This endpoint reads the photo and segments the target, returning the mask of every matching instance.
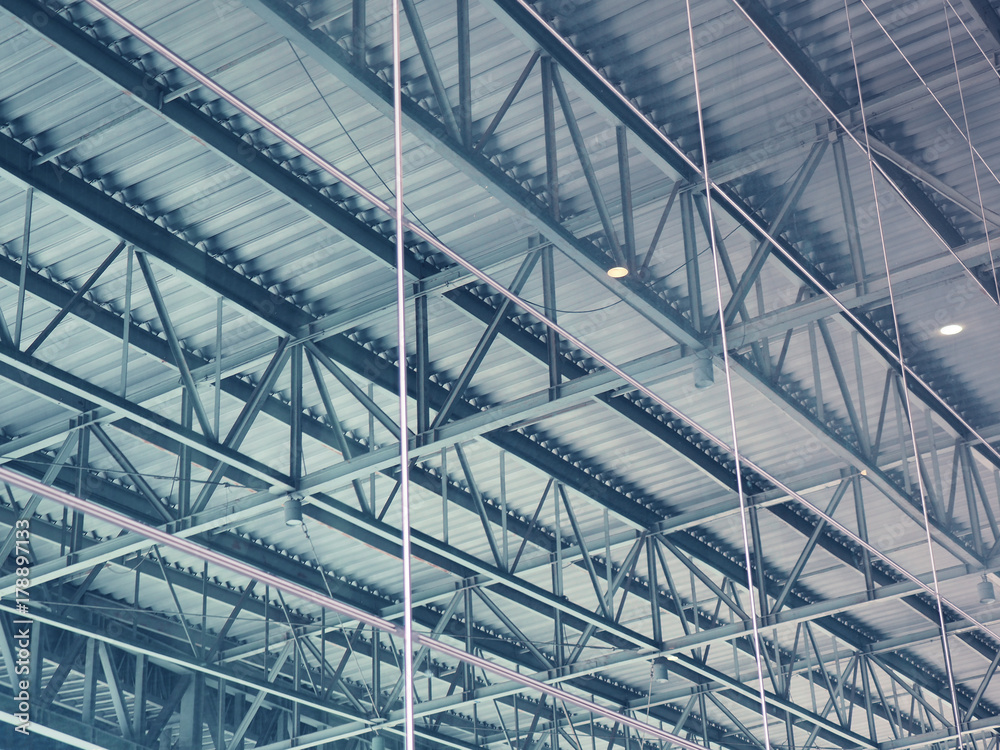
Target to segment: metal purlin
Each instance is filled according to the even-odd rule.
[[[434,235],[404,217],[404,226],[502,296],[521,307],[610,371],[704,436],[709,442],[731,454],[734,449],[723,440],[551,319],[530,302],[520,297],[446,245]],[[350,177],[138,27],[99,0],[83,0],[134,35],[225,100],[332,176],[341,181],[391,218],[396,215],[393,208]],[[743,463],[779,489],[883,562],[926,593],[937,596],[934,589],[810,501],[744,455]],[[1000,451],[994,448],[946,402],[900,359],[897,351],[876,337],[871,341],[903,369],[913,381],[920,383],[953,418],[1000,460]],[[788,259],[810,283],[821,289],[842,314],[865,332],[869,330],[867,325],[789,254]],[[716,184],[707,180],[718,196],[740,213],[751,226],[783,253],[784,247]],[[941,600],[981,631],[1000,641],[1000,635],[942,595]],[[688,157],[677,151],[696,174],[703,175],[701,169]],[[576,50],[567,44],[572,53],[588,66],[593,68]],[[614,88],[610,87],[634,111],[634,106]],[[863,149],[863,145],[847,130],[848,135]],[[826,110],[843,126],[831,109]],[[662,138],[662,133],[644,120]],[[672,149],[677,146],[665,139]]]
[[[764,750],[771,750],[771,746],[760,632],[753,572],[750,533],[748,526],[748,507],[742,474],[731,372],[725,309],[720,270],[720,256],[716,236],[712,201],[710,197],[711,183],[708,165],[708,151],[698,72],[696,47],[691,9],[691,0],[685,0],[685,5],[692,66],[692,75],[696,104],[707,214],[707,226],[712,254],[715,290],[717,297],[717,307],[732,440],[744,557],[748,595],[748,614],[751,623],[764,746]],[[757,554],[757,565],[761,565],[760,550],[754,550]],[[760,608],[766,610],[766,602],[760,601]],[[699,260],[695,257],[687,262],[697,264]]]
[[[845,15],[859,100],[880,243],[885,267],[887,288],[899,359],[903,360],[902,341],[897,314],[889,260],[875,174],[875,162],[871,150],[862,89],[849,6],[849,0],[844,0]],[[958,750],[964,748],[961,726],[961,719],[941,596],[928,510],[927,493],[922,472],[916,471],[920,496],[925,535],[930,563],[935,602],[938,616],[945,671],[948,679]],[[906,372],[901,373],[906,414],[914,456],[919,460],[920,453],[913,421],[909,390],[906,386]]]

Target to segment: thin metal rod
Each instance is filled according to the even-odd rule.
[[[452,138],[458,143],[462,143],[461,129],[448,98],[446,89],[433,55],[433,51],[426,35],[415,6],[413,0],[401,0],[403,9],[406,14],[410,29],[442,115],[443,122]],[[394,37],[394,51],[396,48],[396,37]],[[400,202],[397,195],[397,204]],[[394,0],[393,9],[396,5]]]
[[[627,140],[627,129],[619,124],[616,128],[616,137],[618,150],[619,172],[619,177],[622,201],[622,212],[623,230],[625,246],[626,266],[631,272],[635,272],[636,254],[636,246],[634,224],[632,192]]]
[[[620,265],[625,265],[625,259],[618,241],[615,229],[588,152],[567,92],[561,80],[557,66],[553,63],[551,67],[552,81],[582,169],[586,179],[613,256]]]
[[[134,249],[130,246],[127,251],[127,255],[124,304],[122,316],[123,320],[120,391],[123,398],[127,396],[127,386],[129,343],[130,337],[133,282]]]
[[[758,604],[753,597],[754,585],[752,563],[752,556],[756,558],[757,572],[762,576],[763,563],[759,539],[755,533],[753,553],[748,525],[748,514],[752,511],[748,506],[741,466],[731,368],[727,332],[727,318],[723,300],[720,267],[720,258],[715,235],[715,224],[710,200],[711,188],[708,166],[708,151],[699,82],[694,28],[690,0],[685,0],[688,33],[691,52],[692,73],[697,110],[705,194],[709,220],[709,238],[712,251],[715,288],[717,299],[718,321],[721,339],[731,432],[733,445],[732,452],[735,465],[736,487],[740,508],[741,531],[748,589],[747,610],[752,630],[758,692],[764,747],[769,750],[771,745],[764,677],[762,664],[767,655],[762,648],[758,614]],[[767,603],[762,589],[759,605],[761,611],[766,611]],[[697,264],[697,256],[693,262]]]
[[[29,187],[26,192],[24,224],[22,239],[20,276],[19,280],[16,315],[15,322],[14,343],[15,348],[20,348],[21,335],[23,322],[30,239],[31,221],[33,198],[33,188]]]
[[[93,286],[104,272],[127,246],[123,239],[94,271],[91,275],[39,334],[25,350],[25,354],[32,355],[59,324],[73,309],[77,303]]]
[[[487,127],[482,136],[474,147],[475,152],[481,152],[490,139],[504,116],[507,112],[526,81],[533,67],[541,55],[541,50],[535,50],[515,84]]]
[[[394,158],[395,176],[395,206],[396,286],[398,361],[398,431],[400,462],[398,479],[401,514],[401,549],[403,584],[403,660],[405,750],[415,750],[413,649],[414,643],[409,478],[408,389],[407,385],[408,369],[406,363],[406,287],[405,262],[406,258],[403,177],[400,18],[400,0],[393,0],[392,9]],[[414,10],[410,18],[411,28],[416,36],[419,27]],[[444,118],[447,123],[453,123],[454,115],[449,110]],[[438,96],[442,106],[447,108],[447,100],[443,93]]]
[[[185,387],[204,435],[210,439],[215,441],[215,435],[211,423],[202,403],[197,389],[197,385],[192,376],[185,355],[170,318],[164,301],[145,253],[137,253],[137,260],[164,331],[164,333]]]
[[[223,297],[220,295],[217,301],[216,346],[214,361],[214,381],[215,387],[214,410],[214,426],[216,435],[221,435],[221,394],[222,372],[223,326]]]
[[[670,213],[671,209],[683,180],[676,180],[671,190],[665,207],[653,236],[650,246],[645,255],[641,266],[638,270],[638,274],[640,279],[648,268]]]
[[[0,480],[64,506],[143,537],[156,545],[169,548],[269,586],[295,597],[337,613],[344,617],[385,632],[400,635],[401,628],[395,623],[281,577],[273,572],[230,557],[168,532],[142,523],[120,513],[62,491],[0,465]],[[467,664],[610,720],[620,722],[649,736],[669,742],[687,750],[706,750],[703,746],[584,698],[467,652],[462,648],[449,645],[426,635],[414,632],[411,637],[414,644],[426,647],[442,656]]]
[[[890,264],[877,187],[874,156],[871,148],[854,37],[848,0],[844,0],[846,22],[852,55],[853,68],[857,85],[865,146],[873,192],[875,212],[886,277],[887,289],[899,360],[903,362],[903,355],[901,333],[891,276]],[[945,670],[948,680],[954,724],[956,730],[959,750],[965,746],[961,734],[962,719],[957,698],[957,687],[955,681],[937,567],[928,511],[928,495],[922,472],[916,471],[924,525],[925,538],[932,577],[932,591],[935,601],[940,629],[940,638]],[[904,368],[900,374],[901,394],[909,428],[911,443],[915,457],[919,461],[920,452],[912,419],[913,412],[906,383],[907,374]]]

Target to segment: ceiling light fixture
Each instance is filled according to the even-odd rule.
[[[981,580],[977,585],[977,591],[980,603],[985,604],[991,604],[996,602],[996,598],[994,586],[987,578],[986,574],[984,573]]]
[[[629,271],[627,267],[621,266],[616,266],[607,270],[607,275],[612,278],[622,278],[628,275]]]
[[[669,662],[667,658],[663,657],[658,657],[653,659],[651,666],[651,677],[652,681],[661,683],[669,681]]]
[[[943,335],[948,336],[956,335],[964,330],[963,326],[959,324],[949,324],[941,327],[939,332]]]
[[[290,497],[285,501],[283,506],[284,510],[284,515],[285,525],[290,527],[301,526],[303,522],[301,503],[300,499]]]

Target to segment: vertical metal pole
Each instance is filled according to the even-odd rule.
[[[751,511],[748,505],[743,482],[742,463],[736,419],[725,306],[723,302],[719,255],[717,247],[710,199],[711,191],[711,180],[709,170],[709,159],[702,103],[698,78],[698,70],[691,0],[685,0],[686,17],[691,54],[692,72],[697,110],[706,203],[709,211],[709,239],[713,255],[713,265],[721,344],[725,369],[727,395],[736,478],[736,487],[740,509],[741,533],[743,545],[743,561],[746,568],[748,589],[752,591],[754,584],[752,568],[750,532],[748,518]],[[763,659],[767,657],[763,652],[755,598],[751,593],[748,597],[748,615],[751,622],[764,749],[770,750],[771,745],[763,667]],[[692,218],[686,223],[694,224]],[[753,549],[759,553],[759,546]]]
[[[680,202],[685,262],[690,310],[692,325],[697,331],[701,331],[703,326],[703,318],[699,262],[695,234],[695,229],[693,209],[693,199],[690,191],[683,191],[680,196]]]
[[[221,411],[221,388],[222,370],[221,366],[222,358],[223,309],[223,299],[221,295],[217,302],[216,348],[215,364],[215,384],[214,417],[215,435],[222,436],[220,423]]]
[[[558,597],[562,597],[563,593],[562,564],[562,539],[559,494],[560,486],[556,483],[553,492],[555,552],[552,556],[552,570],[553,594]],[[562,668],[565,656],[564,649],[564,636],[562,622],[561,611],[557,609],[554,613],[554,649],[556,656],[556,666]]]
[[[822,370],[819,363],[818,350],[814,324],[811,321],[808,325],[808,336],[814,382],[813,387],[815,399],[815,406],[817,418],[821,423],[825,423],[825,403],[822,388],[822,380],[821,376]]]
[[[449,543],[448,491],[449,485],[449,481],[447,465],[447,448],[441,448],[441,492],[440,492],[442,503],[442,539],[446,545]]]
[[[356,64],[363,66],[366,64],[366,29],[367,25],[366,18],[366,0],[353,0],[352,11],[352,51],[354,58]]]
[[[459,81],[459,125],[463,144],[469,148],[472,144],[472,124],[471,59],[471,52],[469,6],[469,0],[457,0],[458,69]]]
[[[297,487],[302,474],[302,431],[301,422],[303,406],[302,399],[303,354],[301,345],[295,345],[291,351],[291,404],[289,469],[293,487]]]
[[[123,398],[127,396],[127,379],[131,314],[133,269],[134,261],[134,248],[130,245],[127,249],[127,254],[125,288],[125,296],[123,314],[123,323],[120,392]]]
[[[860,475],[856,474],[851,477],[859,537],[868,542],[868,533]],[[871,560],[869,550],[862,548],[862,562],[866,585],[866,591],[870,592],[874,591],[874,582],[871,567]]]
[[[406,346],[405,337],[405,262],[402,138],[400,16],[400,0],[392,0],[393,87],[395,191],[396,259],[397,331],[399,357],[398,378],[399,411],[400,485],[401,528],[404,608],[403,617],[403,651],[405,750],[415,750],[414,718],[412,602],[408,435]]]
[[[652,538],[647,537],[645,541],[647,556],[646,560],[647,566],[647,578],[649,590],[649,598],[652,617],[652,625],[653,639],[658,645],[662,639],[662,631],[660,615],[660,609],[658,601],[658,584],[656,570],[655,555]]]
[[[136,654],[134,681],[134,691],[132,733],[134,738],[143,738],[145,731],[145,713],[146,709],[145,690],[145,677],[147,658],[144,654]]]
[[[373,627],[372,632],[371,688],[373,705],[373,710],[377,716],[380,710],[381,692],[381,631]]]
[[[854,360],[855,363],[859,416],[861,422],[862,428],[868,442],[868,456],[871,457],[872,452],[870,434],[870,428],[868,416],[862,368],[857,331],[851,331]]]
[[[202,750],[202,709],[204,701],[204,675],[200,673],[194,673],[181,702],[180,719],[180,732],[177,745],[177,750]]]
[[[84,681],[81,714],[81,719],[87,727],[87,731],[90,735],[94,726],[96,682],[96,641],[88,639],[86,649],[84,676]]]
[[[543,301],[545,313],[551,320],[556,321],[556,309],[553,249],[550,245],[541,250],[542,256],[543,288]],[[559,362],[559,341],[556,332],[551,327],[547,327],[546,334],[549,374],[550,399],[558,397],[558,387],[560,383]]]
[[[856,282],[859,293],[865,291],[865,275],[863,253],[850,178],[843,141],[839,135],[831,134],[831,138],[843,214],[845,220],[848,245]]]
[[[85,474],[89,461],[90,430],[84,426],[79,431],[77,446],[77,473],[76,492],[78,497],[84,497],[90,493],[85,493]],[[84,515],[75,510],[72,515],[72,522],[70,547],[71,551],[79,551],[82,545]]]
[[[191,512],[191,448],[186,444],[181,444],[178,457],[179,463],[178,490],[178,515],[183,518]],[[181,409],[181,423],[183,428],[191,430],[193,422],[193,409],[191,403],[191,395],[187,388],[182,390]]]
[[[505,457],[506,452],[501,450],[499,456],[500,489],[502,530],[502,557],[505,570],[509,570],[510,563],[509,554],[508,524],[507,507],[506,480]]]
[[[26,192],[26,199],[21,252],[21,262],[14,336],[14,347],[19,349],[20,345],[24,313],[27,273],[30,242],[31,219],[33,199],[33,188],[29,187]]]
[[[556,150],[554,106],[552,78],[552,63],[551,58],[544,56],[541,61],[543,120],[546,166],[546,186],[550,209],[552,216],[556,221],[560,220],[558,180],[558,166]]]
[[[430,375],[429,368],[428,300],[426,294],[415,297],[416,355],[416,391],[417,413],[417,432],[420,440],[425,438],[424,434],[429,428],[431,424],[427,390]]]
[[[227,684],[226,680],[220,678],[217,684],[217,701],[216,724],[216,736],[220,738],[220,745],[224,744],[226,716],[227,688]]]
[[[634,225],[632,194],[626,128],[619,124],[616,128],[616,134],[618,153],[618,163],[622,202],[622,210],[625,247],[626,268],[631,272],[635,272],[636,260],[636,247]]]

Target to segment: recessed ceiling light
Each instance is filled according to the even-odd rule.
[[[940,328],[940,332],[942,335],[949,336],[956,335],[964,330],[962,325],[956,324],[948,324]]]
[[[621,278],[627,276],[629,272],[627,268],[622,266],[616,266],[608,269],[607,274],[612,278]]]

